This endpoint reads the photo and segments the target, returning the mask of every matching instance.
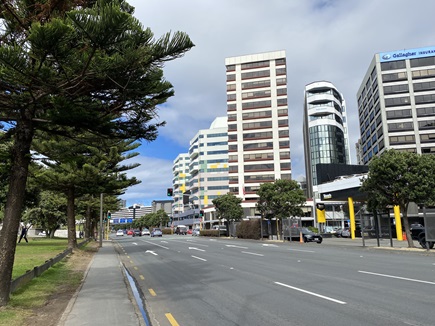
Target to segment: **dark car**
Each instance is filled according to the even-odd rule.
[[[412,239],[418,241],[421,247],[426,249],[427,248],[433,249],[435,242],[426,241],[426,237],[425,233],[426,231],[424,226],[420,224],[411,224],[410,229]]]
[[[187,226],[182,225],[178,225],[180,226],[177,226],[174,233],[180,235],[186,235],[188,231],[188,230]]]
[[[317,233],[313,232],[307,228],[303,227],[304,228],[295,227],[297,228],[291,228],[290,233],[291,231],[291,239],[292,241],[296,241],[300,240],[300,236],[302,235],[302,238],[303,242],[313,242],[322,243],[323,239],[321,235]]]
[[[142,232],[139,230],[133,230],[133,234],[132,235],[133,237],[138,236],[142,236]]]

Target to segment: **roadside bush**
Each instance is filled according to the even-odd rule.
[[[238,238],[247,239],[253,239],[257,240],[260,239],[260,219],[256,219],[254,220],[243,221],[237,226],[237,230],[236,234]]]
[[[201,236],[216,237],[220,236],[219,235],[219,230],[204,229],[206,230],[201,230],[200,233]]]
[[[163,228],[162,230],[162,234],[168,235],[169,233],[169,235],[173,233],[172,232],[171,228]]]

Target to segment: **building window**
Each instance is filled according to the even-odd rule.
[[[405,135],[401,136],[389,136],[390,144],[402,144],[411,143],[415,143],[415,136],[413,135]],[[435,141],[435,138],[434,139]]]
[[[277,68],[276,70],[276,74],[277,76],[280,75],[285,75],[286,73],[286,68]]]
[[[236,100],[236,94],[227,94],[227,101],[232,101]]]
[[[408,131],[413,130],[413,123],[411,122],[403,122],[399,123],[389,123],[388,126],[388,131],[392,132],[393,131]]]
[[[435,120],[427,120],[423,121],[419,121],[418,123],[419,125],[419,129],[434,129],[435,125]]]
[[[250,161],[267,160],[273,160],[274,158],[274,157],[273,153],[255,153],[253,154],[244,154],[244,161]]]
[[[265,67],[269,67],[270,64],[269,61],[261,61],[257,62],[253,62],[247,63],[241,65],[241,69],[253,69]]]
[[[231,81],[235,81],[236,79],[236,75],[234,74],[230,74],[232,75],[227,75],[227,80],[226,78],[227,82]]]
[[[271,101],[269,100],[265,100],[267,101],[260,101],[252,102],[242,103],[242,109],[255,109],[260,108],[271,107]]]
[[[283,99],[278,99],[277,101],[277,105],[279,106],[283,106],[287,105],[287,98]]]
[[[243,140],[261,139],[272,139],[273,135],[273,133],[271,132],[257,132],[255,133],[249,133],[243,134]]]
[[[227,72],[231,71],[235,71],[236,68],[235,65],[228,65],[226,66],[226,70]]]
[[[284,58],[280,58],[282,59],[276,59],[275,62],[276,65],[285,65],[286,61]]]
[[[407,93],[409,90],[408,84],[402,84],[400,85],[384,86],[384,94],[390,94],[403,93]]]
[[[282,85],[286,85],[287,81],[286,83],[286,78],[279,78],[276,80],[276,84],[279,86]]]
[[[235,91],[236,89],[236,84],[227,84],[227,91]]]
[[[241,74],[241,78],[242,80],[256,78],[270,77],[270,72],[269,70],[265,70],[263,71],[259,71],[244,73]]]
[[[415,96],[415,100],[416,104],[433,103],[435,103],[435,94],[430,94],[426,95],[423,95]]]
[[[273,144],[272,142],[268,142],[260,143],[256,142],[258,143],[254,143],[244,144],[243,146],[243,150],[246,151],[250,150],[267,149],[273,149]]]
[[[260,81],[250,82],[242,83],[242,90],[246,89],[257,88],[270,87],[270,80],[262,80],[264,81]]]
[[[385,101],[385,106],[387,107],[400,106],[405,105],[409,105],[410,103],[410,99],[409,95],[404,97],[386,98]]]
[[[406,66],[405,60],[399,60],[401,61],[383,62],[381,64],[381,70],[383,71],[399,69],[403,69],[407,67]]]
[[[270,97],[271,93],[271,91],[269,90],[263,90],[265,91],[248,92],[242,93],[242,99],[248,99],[264,97]]]
[[[413,71],[412,74],[413,79],[428,78],[434,77],[435,75],[435,69],[427,69],[423,70]]]
[[[244,120],[252,119],[265,118],[270,118],[272,115],[271,111],[269,110],[265,111],[255,112],[243,113],[242,118]]]
[[[383,74],[382,77],[383,82],[389,82],[403,80],[407,80],[407,73],[405,72],[399,72],[397,73]]]
[[[418,117],[425,116],[431,116],[435,115],[435,107],[428,107],[424,108],[417,108],[417,115]]]
[[[228,104],[227,106],[227,110],[230,111],[235,111],[236,109],[236,104],[232,103],[233,104]]]
[[[421,58],[411,59],[410,62],[411,67],[431,66],[435,65],[435,57],[428,57],[424,58]]]
[[[421,134],[420,137],[422,143],[425,142],[423,143],[431,142],[435,142],[435,133],[430,133],[432,134]]]
[[[412,117],[411,109],[402,109],[404,110],[399,110],[387,111],[386,113],[387,119],[391,120],[392,119],[407,118]]]

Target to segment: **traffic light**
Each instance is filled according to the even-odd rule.
[[[200,210],[199,215],[199,217],[203,217],[204,215],[204,211],[202,210]]]
[[[173,188],[168,188],[167,191],[167,196],[172,197],[173,195]]]
[[[110,210],[107,214],[107,218],[110,219],[111,219],[111,214]]]

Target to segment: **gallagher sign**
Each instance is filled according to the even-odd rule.
[[[398,60],[413,59],[418,58],[435,56],[435,47],[425,47],[427,48],[422,48],[402,50],[398,51],[379,53],[380,61],[381,62],[397,61]]]

